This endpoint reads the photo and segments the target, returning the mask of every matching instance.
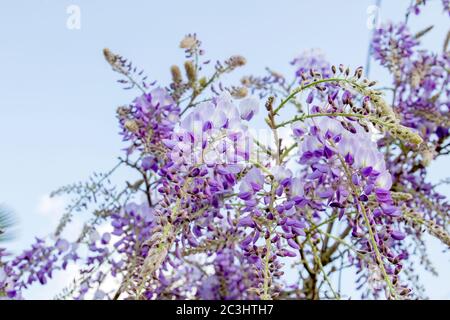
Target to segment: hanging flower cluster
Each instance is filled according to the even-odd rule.
[[[413,54],[413,51],[418,42],[409,31],[407,25],[402,23],[396,24],[389,23],[376,30],[372,41],[373,51],[373,57],[381,63],[382,65],[392,69],[392,71],[396,76],[396,72],[400,71],[394,68],[400,68],[403,66],[403,62]]]
[[[321,73],[323,77],[327,78],[331,76],[331,67],[330,63],[326,60],[324,52],[319,49],[311,49],[303,52],[297,57],[291,61],[291,65],[295,66],[297,68],[295,75],[300,79],[302,75],[309,74],[311,70]]]
[[[123,140],[131,143],[128,152],[130,153],[137,149],[145,154],[157,151],[158,147],[162,140],[169,136],[178,120],[179,116],[179,108],[167,91],[161,88],[157,88],[148,93],[144,93],[139,97],[134,100],[132,105],[128,107],[119,107],[117,111],[120,125],[122,129]]]

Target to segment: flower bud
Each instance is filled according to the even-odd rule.
[[[196,81],[196,71],[194,66],[192,62],[190,61],[186,61],[184,65],[187,77],[190,83],[192,83]]]
[[[178,66],[174,65],[171,68],[172,81],[175,83],[181,83],[182,81],[182,77],[181,72]]]

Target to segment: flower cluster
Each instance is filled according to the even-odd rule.
[[[199,299],[208,300],[232,300],[245,298],[250,299],[255,298],[254,294],[248,293],[248,284],[254,282],[254,276],[247,270],[251,270],[251,266],[245,257],[236,255],[236,251],[228,248],[225,248],[218,251],[213,261],[214,269],[214,275],[209,276],[204,278],[199,287],[197,294]]]
[[[450,55],[447,53],[440,55],[431,54],[422,50],[416,54],[409,62],[401,76],[406,80],[398,86],[398,94],[396,98],[396,105],[399,113],[403,114],[403,122],[406,126],[415,128],[420,132],[423,137],[433,136],[438,139],[445,139],[448,135],[450,108],[450,91],[447,86],[449,79],[448,69],[450,66]]]
[[[291,61],[291,65],[295,66],[296,70],[295,75],[300,78],[304,75],[308,76],[308,75],[312,69],[314,72],[318,72],[325,78],[329,78],[331,75],[331,65],[327,60],[324,53],[319,49],[309,49],[311,50],[306,50],[293,60]]]
[[[398,77],[400,72],[407,60],[413,53],[413,51],[418,42],[409,31],[406,25],[401,23],[397,24],[389,23],[376,30],[372,41],[373,57],[383,65],[391,69],[395,76]]]
[[[197,176],[202,168],[213,168],[222,165],[225,172],[228,164],[236,165],[250,158],[250,137],[247,126],[241,120],[249,121],[258,110],[258,101],[249,98],[240,102],[240,111],[233,104],[230,95],[224,94],[213,101],[201,104],[192,112],[185,117],[181,123],[179,128],[170,138],[163,141],[165,145],[170,150],[168,154],[170,161],[165,167],[166,171],[189,173],[193,177]]]
[[[66,269],[67,265],[69,261],[75,261],[79,258],[75,252],[76,247],[71,246],[67,240],[60,238],[55,241],[46,241],[37,237],[30,249],[25,250],[14,258],[3,265],[0,260],[0,265],[2,268],[0,274],[0,289],[1,287],[9,298],[21,298],[21,291],[38,281],[41,285],[45,285],[49,279],[51,279],[55,270]],[[5,254],[4,249],[0,249],[0,258]]]
[[[418,151],[406,149],[398,153],[391,151],[393,155],[387,157],[388,164],[394,177],[393,186],[396,190],[410,193],[414,196],[407,201],[407,206],[415,211],[421,212],[421,215],[439,225],[445,225],[443,212],[448,212],[449,205],[444,196],[439,193],[433,185],[425,181],[426,169],[434,158],[447,153],[445,142],[449,135],[450,120],[449,120],[450,92],[448,88],[450,59],[448,52],[438,53],[431,52],[420,47],[418,36],[414,38],[403,28],[401,33],[392,34],[391,27],[387,26],[378,33],[383,34],[391,33],[392,38],[402,44],[403,58],[395,62],[396,71],[393,82],[394,90],[393,104],[397,113],[401,115],[401,123],[406,126],[415,129],[426,142]],[[380,146],[389,150],[389,139],[380,140]],[[374,39],[374,47],[380,42],[376,35]],[[422,37],[426,35],[428,29],[418,34]],[[385,60],[380,59],[381,64],[386,66]],[[419,2],[417,6],[426,4]],[[402,157],[406,157],[400,162]]]
[[[302,172],[303,190],[303,197],[307,199],[309,204],[314,203],[314,215],[319,221],[323,219],[321,212],[327,207],[335,208],[340,220],[345,214],[353,237],[362,239],[360,249],[372,258],[373,264],[379,264],[386,275],[392,273],[385,270],[384,259],[395,262],[397,269],[396,277],[401,268],[398,259],[394,260],[394,254],[389,246],[394,241],[403,240],[405,236],[397,227],[396,223],[402,215],[401,211],[394,203],[390,193],[392,182],[391,174],[387,169],[383,154],[379,151],[372,134],[368,132],[352,119],[322,117],[318,119],[314,117],[302,124],[304,129],[300,129],[296,124],[293,129],[299,140],[300,157],[299,163],[309,166]],[[355,207],[358,213],[354,215],[347,212],[349,207]],[[401,286],[397,293],[405,294],[410,293]],[[399,278],[393,278],[391,282],[397,284]]]
[[[119,121],[122,131],[123,141],[130,141],[131,144],[126,151],[131,154],[136,148],[144,153],[154,153],[159,150],[159,146],[162,140],[166,138],[170,135],[178,120],[180,111],[178,106],[174,102],[171,96],[167,93],[165,89],[157,88],[148,93],[145,93],[135,99],[132,105],[128,107],[119,107],[117,111]]]

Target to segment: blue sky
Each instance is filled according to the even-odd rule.
[[[46,195],[60,186],[85,179],[94,171],[106,170],[114,165],[122,147],[115,118],[115,109],[119,105],[128,103],[137,92],[123,91],[115,82],[116,78],[102,58],[102,48],[107,47],[124,55],[146,70],[150,77],[165,85],[169,79],[169,66],[182,61],[183,53],[176,47],[185,33],[197,32],[203,43],[208,56],[214,59],[223,59],[234,54],[243,54],[248,62],[245,70],[237,72],[236,79],[245,74],[261,74],[266,66],[288,74],[292,71],[288,62],[304,49],[321,47],[330,62],[337,64],[341,63],[355,67],[365,64],[370,31],[367,27],[367,9],[375,1],[363,0],[268,1],[264,0],[229,1],[101,1],[1,0],[0,5],[0,62],[2,74],[0,78],[0,144],[1,148],[0,169],[0,203],[5,203],[17,213],[19,220],[18,239],[9,246],[14,250],[28,245],[35,235],[45,235],[53,229],[65,202],[46,200]],[[436,27],[424,38],[423,45],[440,51],[450,20],[442,12],[440,1],[430,1],[421,16],[411,18],[410,25],[416,32],[433,23]],[[450,298],[450,287],[441,284],[450,282],[450,275],[443,272],[449,267],[449,256],[441,253],[440,247],[432,242],[432,257],[441,272],[441,278],[424,277],[428,293],[435,298]],[[380,17],[382,21],[402,19],[409,0],[385,1],[381,5]],[[81,11],[81,29],[72,31],[66,27],[67,9],[69,5],[78,5]],[[430,179],[435,182],[448,175],[448,160],[442,158],[431,170]],[[373,64],[370,78],[388,82],[386,73]],[[31,297],[51,297],[53,292],[36,289]],[[442,192],[450,196],[450,191],[447,186]]]

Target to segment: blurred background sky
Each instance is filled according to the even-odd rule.
[[[19,221],[16,241],[7,244],[9,249],[16,252],[30,244],[35,235],[44,236],[53,230],[64,208],[65,199],[49,199],[48,194],[60,186],[85,179],[94,171],[105,171],[114,166],[122,148],[115,116],[116,107],[130,102],[138,92],[121,90],[115,82],[117,77],[103,60],[102,49],[106,46],[130,59],[163,85],[169,82],[169,65],[183,61],[183,52],[178,49],[179,40],[187,33],[196,32],[202,41],[208,57],[212,59],[224,59],[234,54],[243,54],[248,60],[247,66],[235,74],[236,79],[247,74],[262,74],[266,65],[289,76],[294,71],[288,63],[297,55],[307,48],[321,48],[331,63],[348,65],[354,68],[365,64],[371,31],[367,25],[373,0],[321,0],[307,1],[229,0],[225,1],[173,0],[156,1],[44,0],[1,0],[0,5],[0,201],[16,212]],[[450,25],[448,15],[443,13],[440,0],[430,0],[420,16],[411,16],[409,26],[416,32],[434,23],[435,28],[422,39],[423,46],[440,51],[446,33]],[[437,242],[430,240],[432,258],[440,275],[436,278],[425,273],[421,278],[430,297],[450,299],[449,257]],[[410,0],[384,1],[379,12],[381,21],[402,21]],[[25,296],[31,298],[52,298],[58,287],[72,279],[58,272],[50,287],[35,287]],[[430,180],[436,182],[449,175],[449,159],[440,158],[430,169]],[[68,10],[72,4],[81,10],[80,30],[67,28]],[[390,85],[390,80],[384,70],[372,63],[371,78]],[[441,191],[450,197],[450,189],[445,185]],[[347,287],[352,291],[352,282],[346,278]]]

